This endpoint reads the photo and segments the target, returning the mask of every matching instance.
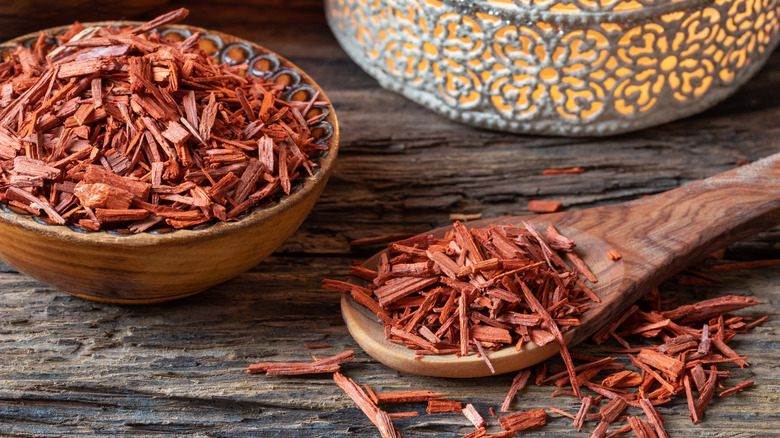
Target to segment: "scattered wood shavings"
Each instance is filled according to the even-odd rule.
[[[543,408],[534,410],[507,415],[498,419],[501,427],[510,432],[516,432],[533,428],[546,424],[547,413]]]
[[[526,385],[530,377],[531,373],[529,370],[523,370],[518,373],[514,378],[507,395],[501,407],[500,412],[506,412],[509,410],[509,406],[518,391],[523,389]]]
[[[333,373],[333,379],[358,406],[363,411],[366,416],[377,428],[380,432],[382,438],[402,438],[401,433],[397,430],[388,414],[384,411],[380,410],[366,394],[352,379],[348,378],[337,372]]]
[[[433,392],[426,390],[417,390],[415,391],[387,392],[388,393],[376,393],[376,400],[377,404],[388,403],[404,403],[430,401],[440,398],[443,394]]]
[[[452,221],[464,221],[477,220],[481,218],[482,217],[482,213],[467,214],[458,213],[454,213],[449,215],[449,220]]]
[[[261,362],[250,365],[247,369],[247,373],[259,373],[264,372],[268,375],[296,375],[326,373],[332,373],[340,370],[340,364],[353,360],[354,350],[348,350],[340,354],[313,362]]]
[[[555,175],[566,174],[577,174],[584,173],[585,169],[581,167],[572,167],[574,168],[556,169],[545,169],[543,172],[543,176]]]
[[[553,213],[558,211],[562,208],[563,204],[562,202],[558,201],[533,200],[528,203],[527,208],[530,211],[536,213]]]
[[[452,400],[429,400],[426,411],[429,414],[449,412],[461,412],[463,408],[461,402]]]
[[[481,415],[477,411],[473,404],[467,404],[465,408],[462,409],[462,412],[467,419],[478,429],[479,429],[487,425],[487,423]]]
[[[329,348],[333,346],[330,344],[304,344],[305,347],[309,349],[320,349]]]

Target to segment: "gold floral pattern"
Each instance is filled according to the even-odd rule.
[[[575,135],[601,135],[643,128],[693,114],[719,102],[755,73],[778,42],[780,0],[480,0],[328,0],[326,8],[331,29],[350,56],[385,86],[451,118],[477,126],[516,132]]]

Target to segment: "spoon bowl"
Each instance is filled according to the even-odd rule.
[[[572,346],[586,339],[608,322],[616,318],[636,301],[669,277],[717,249],[735,241],[780,223],[780,153],[767,158],[699,182],[657,195],[628,202],[589,209],[533,216],[493,218],[470,222],[468,226],[476,228],[529,221],[541,229],[552,223],[561,234],[577,243],[575,250],[599,280],[590,286],[601,302],[593,304],[581,315],[580,325],[562,333],[567,346]],[[484,360],[475,354],[459,357],[453,354],[416,356],[415,351],[385,339],[383,325],[372,312],[345,294],[341,301],[342,315],[352,336],[369,355],[396,370],[423,375],[466,378],[492,375]],[[519,351],[512,346],[486,353],[497,374],[519,370],[543,361],[558,352],[558,344],[552,343],[540,347],[530,342]],[[381,252],[366,261],[364,266],[374,270],[380,258]],[[426,234],[442,237],[453,227],[443,227]],[[606,251],[615,250],[623,257],[618,261],[607,259]]]

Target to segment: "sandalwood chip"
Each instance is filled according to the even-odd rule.
[[[82,181],[75,186],[73,194],[80,200],[82,206],[90,208],[117,209],[126,209],[131,205],[133,198],[133,194],[120,188],[101,183],[88,184]]]
[[[563,203],[559,201],[553,201],[533,200],[528,203],[527,207],[529,211],[537,213],[553,213],[558,211],[563,207]]]
[[[548,411],[567,417],[573,420],[577,417],[576,416],[569,413],[558,408],[552,406],[548,408]]]
[[[610,375],[603,380],[602,385],[604,386],[616,388],[633,387],[640,385],[643,381],[642,377],[639,373],[629,370],[625,370]]]
[[[637,357],[637,359],[648,365],[661,371],[667,375],[673,380],[677,379],[683,370],[685,364],[680,361],[650,349],[642,349]]]
[[[530,411],[517,413],[508,415],[503,417],[499,417],[498,421],[503,429],[515,432],[534,428],[546,424],[547,413],[543,408]]]
[[[579,432],[583,425],[589,410],[593,403],[593,397],[589,396],[585,396],[581,398],[581,405],[575,418],[572,424]]]
[[[428,414],[438,413],[453,412],[461,412],[463,408],[462,403],[457,401],[451,400],[429,400],[426,410]]]
[[[507,412],[509,410],[509,406],[516,393],[524,388],[530,378],[531,372],[528,370],[523,370],[518,373],[513,380],[508,393],[502,405],[500,410],[503,412]]]
[[[403,403],[427,401],[441,397],[442,393],[436,393],[425,390],[421,390],[417,391],[390,392],[386,393],[376,393],[377,404],[386,403]]]
[[[353,360],[354,350],[348,350],[340,354],[313,362],[261,362],[250,365],[247,369],[247,373],[257,373],[266,372],[267,375],[296,375],[326,373],[334,373],[340,370],[340,364]]]
[[[135,221],[139,221],[148,217],[150,213],[148,211],[140,209],[107,209],[97,208],[95,211],[95,215],[100,223],[105,223],[118,222]]]
[[[746,297],[730,295],[703,301],[688,305],[681,306],[669,311],[663,312],[663,316],[674,321],[680,320],[687,322],[702,320],[707,319],[722,314],[758,304],[757,300]]]
[[[329,348],[333,346],[330,344],[304,344],[303,343],[304,347],[311,349],[318,349]]]
[[[736,385],[735,387],[727,389],[719,393],[719,397],[723,397],[732,394],[750,386],[752,386],[754,382],[752,381],[743,381]]]
[[[572,167],[574,168],[554,169],[545,169],[543,172],[543,176],[555,175],[564,174],[575,174],[584,173],[585,169],[581,167]]]
[[[408,411],[406,412],[395,412],[389,413],[387,414],[389,418],[393,420],[398,419],[404,419],[419,416],[419,413],[415,411]]]
[[[461,409],[465,417],[478,429],[487,425],[487,423],[481,415],[477,411],[473,404],[467,404],[465,408]]]

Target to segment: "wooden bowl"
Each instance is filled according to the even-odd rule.
[[[292,194],[252,210],[235,222],[222,222],[192,229],[134,234],[111,231],[90,232],[74,227],[47,224],[37,217],[15,211],[4,205],[0,206],[0,259],[16,270],[70,294],[91,300],[126,304],[163,302],[195,294],[248,270],[269,255],[294,233],[306,217],[324,188],[337,154],[339,134],[336,116],[326,96],[312,79],[289,61],[253,43],[225,34],[187,26],[170,26],[161,30],[182,33],[199,31],[220,50],[214,55],[224,57],[230,51],[242,50],[271,68],[267,74],[289,82],[287,97],[319,91],[318,101],[324,101],[328,104],[319,110],[328,112],[318,130],[324,134],[318,140],[329,147],[314,175],[294,182]],[[40,31],[11,40],[3,46],[22,44],[38,37]],[[42,31],[51,34],[64,31],[67,26]],[[112,24],[139,24],[126,22],[106,23],[84,24],[90,26]]]

